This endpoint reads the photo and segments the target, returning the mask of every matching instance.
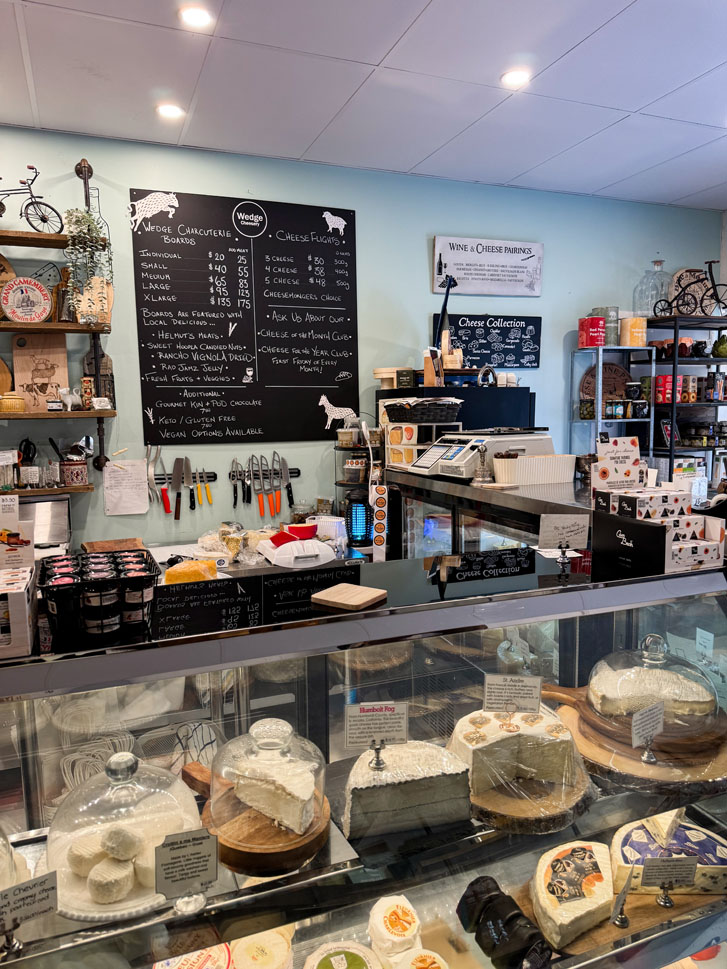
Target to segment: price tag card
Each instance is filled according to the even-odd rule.
[[[539,713],[541,700],[542,677],[536,676],[497,674],[487,674],[485,678],[484,701],[483,708],[488,711],[517,712],[528,712]]]
[[[12,931],[25,921],[57,911],[57,875],[54,871],[44,875],[0,891],[0,929],[3,933]]]
[[[568,515],[559,515],[543,514],[540,518],[540,525],[538,543],[538,548],[542,550],[557,549],[561,543],[564,546],[568,545],[571,549],[587,549],[589,525],[589,516],[580,514]]]
[[[694,885],[695,878],[698,861],[697,857],[676,857],[666,858],[655,857],[643,859],[643,871],[641,883],[642,887],[659,887],[663,884],[677,886]]]
[[[664,731],[664,702],[660,701],[633,714],[632,721],[632,747],[637,748],[645,746],[652,741],[658,735]]]
[[[370,702],[345,705],[345,747],[369,746],[372,740],[379,742],[383,740],[387,745],[407,743],[408,739],[408,702]]]
[[[168,835],[162,844],[156,847],[155,856],[156,867],[155,890],[171,900],[185,895],[197,893],[205,890],[217,880],[218,861],[217,838],[204,829]]]
[[[711,658],[713,655],[714,641],[714,634],[697,626],[696,631],[696,649],[698,656],[702,655]]]

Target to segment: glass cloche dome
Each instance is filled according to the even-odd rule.
[[[119,752],[109,757],[104,770],[70,792],[60,805],[50,826],[47,845],[47,868],[58,872],[59,912],[75,919],[98,921],[141,914],[165,902],[164,897],[155,893],[155,849],[167,835],[201,827],[194,795],[179,777],[163,768],[142,763],[133,753]]]
[[[670,654],[665,640],[659,634],[649,634],[642,641],[639,649],[614,652],[599,661],[590,674],[587,697],[590,707],[606,719],[630,717],[635,713],[663,699],[664,705],[664,739],[694,737],[714,731],[717,727],[719,706],[715,688],[705,672],[693,663]]]
[[[0,828],[0,890],[3,890],[16,883],[16,872],[14,854],[13,850],[7,838]]]
[[[287,721],[268,717],[254,723],[248,733],[230,741],[219,750],[212,765],[211,794],[208,817],[202,817],[218,838],[222,863],[233,869],[243,871],[283,870],[291,863],[295,868],[306,856],[311,857],[326,840],[328,832],[329,808],[325,795],[325,761],[319,749],[311,742],[297,735]]]

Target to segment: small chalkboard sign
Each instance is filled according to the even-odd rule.
[[[535,570],[535,552],[533,548],[527,547],[478,552],[464,553],[460,556],[460,565],[447,567],[447,583],[456,583],[533,574]]]
[[[346,564],[342,564],[320,569],[291,571],[263,576],[263,624],[269,624],[311,617],[314,613],[310,598],[314,593],[341,583],[360,584],[360,564]]]
[[[540,356],[542,317],[533,316],[502,316],[449,314],[450,341],[452,349],[462,349],[465,368],[480,368],[486,365],[507,370],[539,368]],[[435,339],[439,321],[439,313],[433,316],[433,334]]]
[[[153,624],[153,638],[164,639],[259,626],[262,621],[262,578],[258,576],[241,578],[225,578],[205,582],[185,583],[158,586],[156,590]]]

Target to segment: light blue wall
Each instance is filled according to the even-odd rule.
[[[40,188],[59,209],[82,204],[82,186],[72,169],[84,155],[96,170],[93,183],[101,188],[103,214],[111,226],[114,250],[115,300],[112,335],[104,340],[114,361],[120,417],[109,424],[109,451],[128,446],[127,457],[143,457],[136,327],[130,229],[126,220],[129,187],[268,199],[356,209],[357,228],[360,379],[363,411],[373,411],[374,366],[418,365],[440,297],[429,292],[433,234],[539,241],[545,244],[543,295],[536,299],[451,296],[450,312],[526,313],[543,316],[543,343],[540,370],[521,372],[537,395],[537,422],[552,428],[557,448],[567,448],[568,358],[578,317],[595,305],[616,304],[630,309],[632,289],[658,249],[670,270],[720,255],[720,217],[718,213],[510,189],[261,158],[0,128],[0,172],[6,184],[16,184],[29,162],[41,169]],[[226,480],[214,489],[215,504],[175,525],[156,506],[147,516],[103,518],[103,492],[73,498],[76,539],[142,534],[149,541],[190,539],[232,515],[231,490]],[[302,467],[304,477],[295,483],[296,498],[333,494],[333,453],[329,444],[310,443],[280,446],[290,465]],[[233,455],[245,462],[249,447],[213,445],[186,448],[193,464],[226,476]],[[56,434],[81,433],[81,422],[37,423],[27,429],[37,442],[47,441],[50,426]],[[16,443],[27,432],[24,424],[2,423],[2,445]],[[72,379],[80,376],[79,348],[85,338],[69,337]],[[19,226],[13,206],[0,225]],[[16,250],[6,253],[21,264],[28,254]],[[165,460],[169,470],[177,453],[169,448]],[[9,360],[9,338],[3,337],[2,354]],[[244,524],[254,524],[258,518],[248,509]],[[254,450],[273,452],[273,442]]]

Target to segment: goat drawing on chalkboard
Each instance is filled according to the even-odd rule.
[[[170,220],[174,215],[179,203],[175,193],[154,192],[136,201],[132,201],[127,208],[133,231],[137,231],[142,221],[165,210]],[[134,211],[132,216],[132,207]]]
[[[327,223],[329,233],[336,229],[338,230],[340,235],[343,236],[345,226],[347,224],[345,220],[340,217],[332,215],[334,214],[327,210],[323,212],[323,217]]]
[[[326,430],[330,429],[333,420],[344,420],[344,427],[356,426],[358,419],[356,414],[351,408],[345,407],[337,407],[331,404],[326,395],[321,395],[319,402],[319,406],[323,406],[327,417]]]

